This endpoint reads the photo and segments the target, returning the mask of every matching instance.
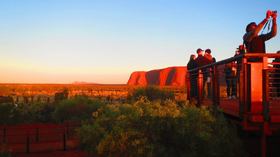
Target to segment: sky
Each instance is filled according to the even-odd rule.
[[[36,0],[0,0],[0,83],[71,83],[75,81],[110,84],[126,84],[132,71],[145,71],[173,66],[185,66],[188,61],[190,54],[194,54],[197,48],[210,48],[214,57],[219,61],[233,56],[236,49],[243,42],[242,38],[247,24],[254,21],[258,23],[263,20],[268,9],[280,11],[280,0],[274,0],[157,0]],[[275,52],[280,50],[280,35],[266,42],[267,52]]]

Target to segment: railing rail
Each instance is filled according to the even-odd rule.
[[[4,125],[0,126],[0,143],[6,145],[10,147],[21,145],[25,147],[25,152],[30,154],[31,150],[31,144],[45,144],[52,145],[52,143],[61,143],[62,148],[56,148],[54,149],[59,149],[66,150],[67,148],[67,140],[71,140],[70,139],[74,140],[75,139],[75,135],[74,133],[76,128],[80,126],[80,123],[72,123],[66,122],[68,123],[60,124],[47,124],[15,125],[9,126],[11,125]],[[17,152],[17,150],[14,151]]]
[[[203,78],[206,73],[210,74],[211,82],[211,87],[212,95],[211,102],[215,105],[219,105],[221,96],[221,87],[220,83],[223,78],[225,74],[222,74],[221,69],[227,64],[232,63],[236,64],[237,71],[237,75],[234,81],[236,85],[238,97],[238,102],[239,118],[246,119],[247,115],[252,114],[259,114],[258,111],[261,111],[263,115],[263,120],[269,120],[270,105],[269,101],[271,100],[272,94],[276,95],[280,95],[278,89],[278,84],[280,84],[280,77],[276,74],[280,72],[280,68],[274,68],[275,64],[280,66],[280,63],[272,62],[272,59],[280,58],[280,54],[272,53],[256,53],[252,54],[248,53],[233,57],[197,68],[188,71],[187,77],[186,77],[188,81],[187,84],[190,85],[190,79],[196,78],[198,90],[197,95],[198,101],[198,105],[201,105],[203,96],[203,92],[206,78]],[[252,103],[256,103],[256,101],[261,101],[262,109],[256,106],[258,105],[252,105]],[[253,90],[256,90],[251,86],[256,86],[254,85],[260,86],[259,93]],[[252,59],[256,58],[261,58],[257,61]],[[256,80],[260,80],[262,82],[257,82]],[[259,76],[255,76],[255,74]],[[279,80],[277,84],[278,78]]]

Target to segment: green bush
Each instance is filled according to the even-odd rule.
[[[58,122],[62,122],[68,120],[86,120],[91,118],[92,116],[92,112],[96,111],[99,107],[103,105],[103,102],[99,100],[94,99],[94,100],[89,98],[85,96],[77,96],[70,99],[63,100],[59,102],[59,103],[55,105],[55,110],[53,115],[55,120]]]
[[[42,103],[32,103],[30,104],[18,104],[15,108],[17,115],[16,119],[17,119],[18,123],[31,123],[48,122],[54,122],[52,115],[54,111],[54,107],[52,104]]]
[[[26,103],[17,104],[17,105],[9,103],[4,103],[0,104],[0,124],[7,124],[30,123],[38,123],[59,122],[63,122],[66,120],[86,120],[92,118],[92,112],[96,111],[104,103],[99,100],[92,100],[85,96],[77,96],[70,99],[62,100],[56,104],[40,103],[39,102],[35,103],[26,104]]]
[[[0,124],[13,124],[17,122],[18,113],[17,112],[14,105],[10,103],[3,103],[1,104],[0,105]]]
[[[4,103],[0,105],[0,124],[10,124],[27,123],[31,123],[48,122],[52,122],[54,121],[52,115],[52,114],[54,110],[53,106],[48,104],[42,103],[21,104],[16,105],[7,103]]]
[[[150,101],[143,98],[132,104],[114,104],[103,106],[93,113],[94,120],[90,123],[84,124],[78,131],[82,148],[94,155],[107,156],[163,156],[163,157],[178,156],[205,157],[203,156],[214,157],[227,156],[231,157],[240,156],[244,156],[242,149],[241,143],[234,129],[229,125],[221,114],[212,114],[209,110],[202,108],[202,109],[191,106],[187,106],[179,107],[175,102],[170,100],[164,101]]]
[[[140,99],[141,97],[145,97],[149,100],[151,101],[158,100],[166,100],[168,99],[175,100],[175,96],[173,92],[165,89],[161,89],[157,87],[153,86],[150,86],[146,87],[140,87],[135,89],[131,92],[130,92],[128,96],[128,100],[132,101],[136,101]]]

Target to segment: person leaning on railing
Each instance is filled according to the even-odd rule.
[[[237,73],[236,66],[237,66],[235,62],[232,62],[225,64],[224,72],[225,74],[226,85],[227,95],[228,99],[235,99],[237,95],[237,83],[236,85],[237,81],[237,77],[236,79]]]
[[[245,48],[243,44],[241,45],[239,45],[239,46],[236,50],[234,57],[245,54]],[[237,66],[236,70],[237,68],[237,80],[239,80],[241,68],[242,68],[242,58],[240,58],[236,60]]]
[[[266,41],[276,36],[277,32],[277,24],[276,20],[277,16],[277,12],[276,11],[272,12],[273,11],[268,10],[266,14],[266,18],[260,23],[258,25],[254,22],[249,23],[246,28],[246,32],[244,36],[243,37],[244,43],[246,46],[247,52],[250,53],[266,53],[265,42]],[[271,17],[272,19],[272,28],[270,32],[265,34],[258,35],[259,33]]]

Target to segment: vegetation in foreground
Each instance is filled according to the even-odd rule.
[[[94,155],[105,156],[151,156],[149,157],[160,156],[164,157],[177,156],[204,157],[244,156],[241,143],[236,133],[235,129],[230,126],[221,113],[213,112],[205,108],[199,108],[186,104],[184,106],[178,105],[174,100],[162,99],[150,100],[146,97],[137,96],[139,100],[127,103],[117,103],[105,105],[92,114],[93,118],[92,122],[85,123],[78,131],[82,148]]]
[[[161,89],[157,87],[153,86],[149,86],[147,87],[141,87],[137,88],[130,92],[129,92],[128,96],[128,100],[131,102],[136,101],[140,98],[142,97],[146,97],[147,99],[151,101],[158,100],[175,100],[175,96],[174,92],[171,91],[166,89]]]
[[[245,156],[241,144],[234,128],[224,119],[223,115],[205,108],[198,108],[187,103],[182,103],[178,104],[174,99],[173,94],[169,91],[164,91],[154,87],[144,89],[142,88],[134,90],[126,103],[108,103],[83,96],[79,96],[66,100],[62,100],[56,104],[20,104],[16,106],[12,104],[0,104],[0,124],[7,124],[49,122],[62,122],[70,120],[83,121],[82,127],[78,129],[78,134],[80,138],[81,147],[86,151],[94,155],[105,156],[161,156],[165,157],[174,156],[185,156],[198,157],[211,156],[215,157],[224,156]]]
[[[92,118],[91,113],[95,111],[102,105],[104,105],[103,101],[95,99],[91,99],[85,96],[76,96],[69,99],[65,99],[58,102],[52,103],[37,103],[23,104],[25,103],[15,105],[11,103],[4,103],[0,104],[0,125],[28,124],[33,123],[62,123],[65,121],[82,121],[87,120]]]

